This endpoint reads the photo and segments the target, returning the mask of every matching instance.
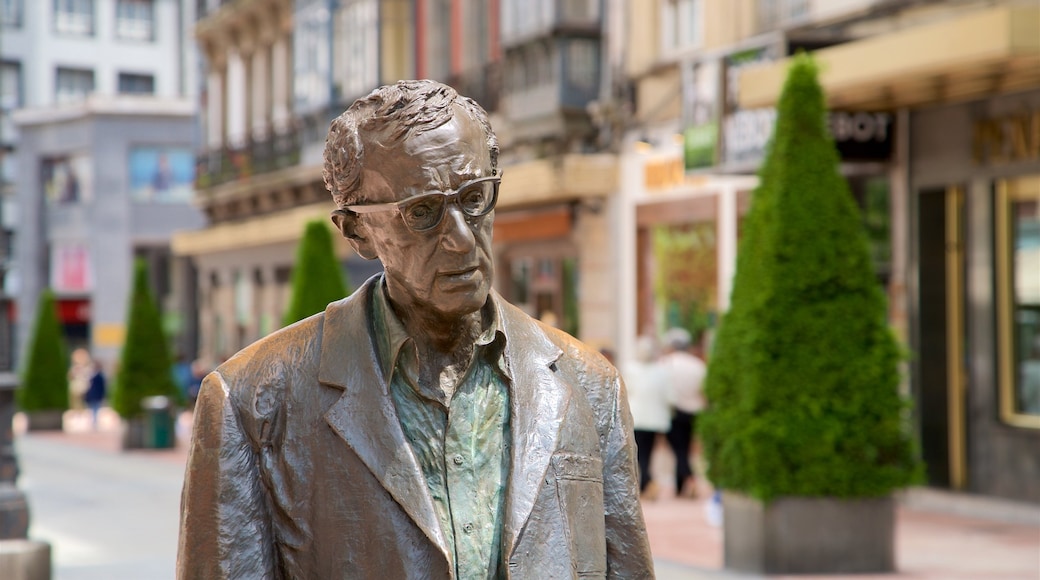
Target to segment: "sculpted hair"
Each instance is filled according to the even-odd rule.
[[[384,146],[397,146],[409,137],[433,130],[452,120],[457,112],[456,106],[483,127],[490,156],[492,169],[496,172],[499,150],[497,140],[484,109],[472,99],[459,95],[453,88],[438,82],[427,80],[412,80],[379,87],[367,96],[356,101],[343,113],[332,121],[324,150],[323,179],[338,208],[364,201],[360,195],[364,157],[363,132],[370,140],[374,137]]]

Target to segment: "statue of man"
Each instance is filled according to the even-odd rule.
[[[337,205],[331,219],[361,257],[381,260],[385,271],[322,312],[262,339],[237,354],[205,378],[195,409],[195,421],[183,493],[178,563],[178,578],[392,578],[396,579],[601,578],[651,578],[654,572],[638,497],[632,423],[621,379],[606,359],[574,339],[527,316],[493,291],[492,228],[500,181],[497,140],[480,105],[433,81],[402,81],[361,98],[332,123],[325,149],[324,179]]]

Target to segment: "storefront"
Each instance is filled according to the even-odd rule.
[[[913,386],[929,480],[933,484],[1018,499],[1040,501],[1040,91],[1035,90],[950,106],[923,108],[911,115],[910,186],[913,196],[911,243]]]
[[[690,174],[685,171],[682,141],[653,147],[637,143],[623,159],[623,204],[618,232],[625,245],[620,258],[624,268],[622,276],[622,352],[630,352],[638,335],[659,335],[669,327],[678,325],[689,328],[709,340],[718,315],[726,310],[735,269],[739,222],[750,206],[751,192],[757,184],[757,178],[750,176],[727,176]]]

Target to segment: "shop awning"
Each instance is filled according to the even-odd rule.
[[[812,52],[821,66],[820,80],[832,109],[879,110],[963,101],[1040,86],[1040,6],[1017,5],[986,9],[945,21],[911,28],[823,49]],[[788,65],[789,58],[767,65],[749,68],[740,75],[739,104],[745,108],[774,106],[778,100]]]

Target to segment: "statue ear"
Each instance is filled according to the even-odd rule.
[[[359,218],[358,214],[348,210],[338,209],[332,212],[331,219],[344,237],[346,237],[358,255],[365,259],[371,260],[378,257],[376,252],[370,241],[366,236],[362,235],[366,228]]]

